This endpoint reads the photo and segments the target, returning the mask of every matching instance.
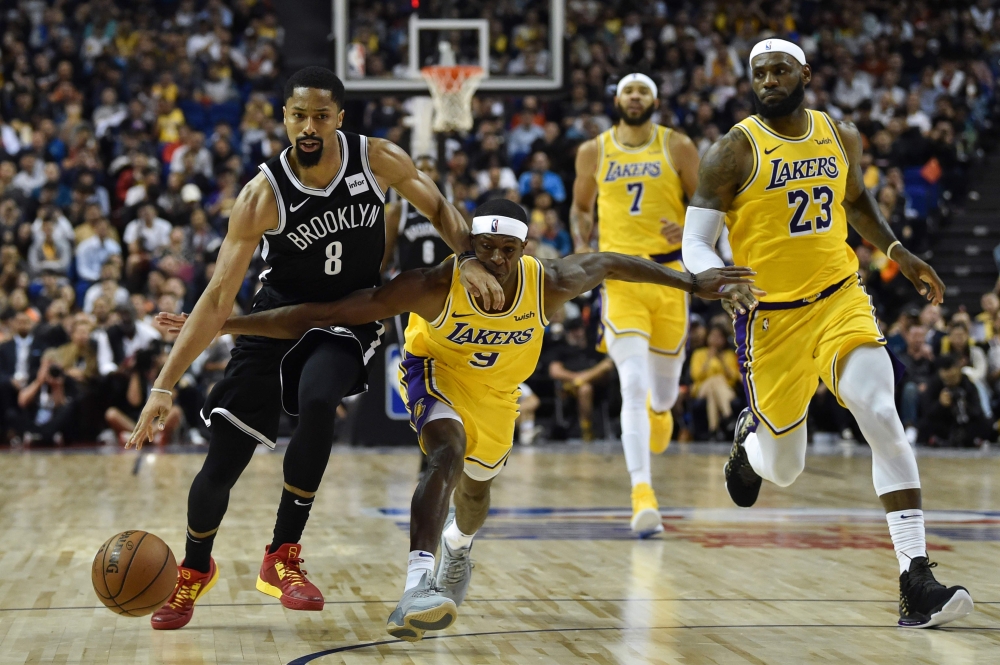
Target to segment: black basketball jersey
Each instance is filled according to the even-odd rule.
[[[277,228],[267,232],[262,239],[261,254],[268,267],[261,275],[262,288],[255,299],[254,310],[267,309],[291,304],[337,300],[359,289],[374,287],[380,285],[380,266],[385,246],[384,195],[369,167],[367,136],[337,130],[337,136],[342,156],[341,168],[329,185],[322,189],[304,186],[296,177],[288,160],[289,148],[259,166],[270,183],[277,200],[279,223]]]
[[[403,271],[437,265],[454,252],[441,237],[430,221],[404,199],[401,199],[400,225],[397,242],[399,269]]]

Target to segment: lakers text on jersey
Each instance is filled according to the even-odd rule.
[[[857,257],[846,243],[847,221],[843,204],[848,167],[847,158],[834,122],[824,113],[809,110],[809,130],[802,137],[786,137],[774,132],[754,115],[736,126],[747,135],[754,150],[754,171],[740,189],[726,218],[735,262],[755,269],[757,285],[768,293],[753,311],[738,316],[735,323],[738,357],[747,398],[755,417],[776,435],[786,434],[802,424],[819,379],[838,397],[837,379],[842,361],[859,345],[884,343],[871,302],[857,275]]]
[[[638,147],[623,146],[617,141],[614,127],[598,136],[599,151],[597,208],[599,228],[599,246],[601,250],[646,257],[675,269],[682,269],[680,244],[670,244],[661,232],[663,219],[683,226],[685,213],[684,192],[681,180],[669,156],[670,129],[653,124],[654,131],[646,144]],[[640,336],[649,340],[650,350],[665,355],[675,355],[683,351],[688,327],[688,294],[667,287],[607,280],[602,287],[601,296],[603,334],[609,339],[625,336]]]
[[[466,434],[466,467],[470,476],[478,480],[485,480],[499,473],[511,449],[518,408],[519,385],[532,374],[539,359],[546,320],[543,300],[544,270],[540,262],[533,257],[522,257],[518,269],[517,295],[511,308],[502,314],[483,311],[461,284],[457,268],[453,268],[452,285],[444,308],[436,319],[430,322],[412,313],[405,334],[404,358],[400,368],[401,391],[411,415],[411,422],[419,436],[434,405],[440,403],[448,405],[462,417]]]

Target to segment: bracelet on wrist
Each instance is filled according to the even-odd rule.
[[[466,262],[473,259],[476,259],[477,257],[475,252],[471,250],[460,253],[457,257],[457,261],[459,268]]]
[[[888,246],[886,250],[886,256],[889,260],[893,260],[891,254],[892,250],[897,246],[901,247],[901,243],[898,239]]]
[[[172,397],[172,391],[170,390],[158,388],[151,388],[150,391],[152,392],[156,392],[166,394]]]
[[[698,285],[697,278],[695,273],[690,273],[691,277],[691,293],[696,293]]]

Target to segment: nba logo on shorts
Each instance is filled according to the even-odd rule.
[[[491,225],[491,231],[495,234],[498,230],[499,219],[493,219]]]

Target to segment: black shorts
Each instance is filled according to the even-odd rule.
[[[311,329],[300,340],[278,340],[253,336],[242,336],[238,338],[224,376],[212,389],[201,412],[202,419],[210,426],[213,415],[224,417],[237,428],[258,442],[274,449],[282,407],[290,415],[298,415],[298,385],[304,362],[320,343],[335,342],[356,355],[366,368],[377,347],[381,344],[384,328],[380,322],[360,326]],[[367,390],[367,370],[345,394],[353,395]]]

